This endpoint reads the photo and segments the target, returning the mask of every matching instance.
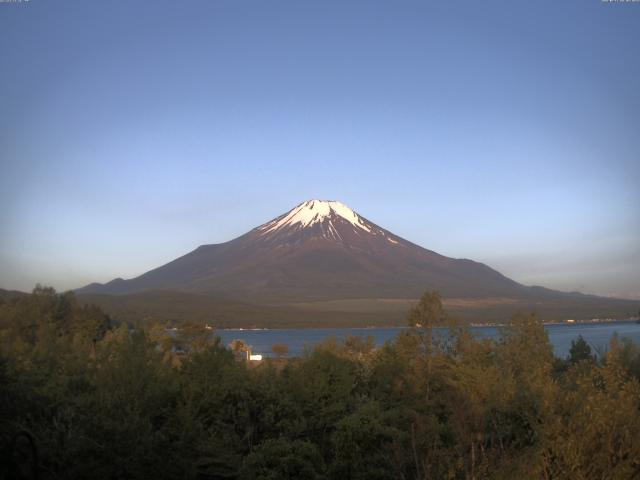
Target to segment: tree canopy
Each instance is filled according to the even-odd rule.
[[[437,293],[427,293],[407,315],[412,327],[381,348],[361,337],[328,340],[300,358],[269,360],[253,366],[197,325],[181,338],[168,336],[164,327],[141,328],[115,322],[96,307],[80,305],[72,294],[38,286],[31,295],[3,301],[0,311],[0,478],[65,478],[324,479],[341,478],[364,479],[629,479],[640,477],[640,347],[625,339],[613,339],[607,353],[596,358],[583,338],[574,340],[568,359],[555,359],[544,327],[534,314],[517,314],[497,339],[479,339],[462,327],[453,327]],[[445,323],[449,325],[448,335],[438,338],[432,329]],[[173,342],[183,342],[187,353],[176,353]],[[236,341],[235,349],[242,353],[248,346]]]

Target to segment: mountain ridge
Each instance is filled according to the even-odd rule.
[[[105,284],[91,284],[76,291],[80,293],[128,294],[151,289],[174,289],[187,292],[208,294],[221,293],[240,298],[247,295],[254,300],[320,300],[336,298],[379,296],[398,297],[414,297],[427,288],[442,290],[444,294],[468,296],[464,291],[473,289],[473,276],[484,277],[484,286],[476,285],[474,296],[486,294],[505,294],[505,289],[517,290],[521,285],[485,265],[468,259],[453,259],[416,245],[380,227],[339,202],[333,201],[310,200],[228,242],[202,245],[185,255],[130,280],[115,279]],[[502,284],[502,288],[487,288],[487,281]]]
[[[118,278],[104,284],[93,283],[75,291],[80,294],[128,295],[151,290],[171,290],[204,295],[222,295],[233,300],[261,304],[279,304],[364,298],[417,298],[426,290],[438,290],[444,297],[463,298],[500,297],[533,300],[576,298],[573,294],[532,286],[524,286],[486,265],[469,259],[450,258],[406,240],[379,226],[338,201],[309,200],[232,240],[217,244],[205,244],[180,257],[129,280]]]

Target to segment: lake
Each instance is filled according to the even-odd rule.
[[[225,346],[235,339],[240,339],[252,347],[253,353],[265,356],[274,356],[271,349],[272,345],[280,343],[288,344],[289,350],[289,357],[301,356],[308,349],[332,336],[342,340],[351,334],[363,337],[372,336],[376,345],[380,346],[392,339],[406,327],[390,327],[388,328],[326,328],[253,330],[231,329],[216,330],[215,334],[221,337]],[[609,322],[601,323],[555,324],[545,326],[554,349],[556,356],[563,357],[568,355],[572,340],[577,339],[580,335],[587,341],[594,351],[607,348],[612,335],[616,333],[620,338],[627,337],[640,345],[640,324],[633,322]],[[497,338],[499,334],[499,327],[471,327],[470,330],[483,337]]]

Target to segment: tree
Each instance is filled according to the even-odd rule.
[[[207,328],[200,324],[188,323],[181,326],[181,328],[177,330],[175,337],[175,342],[177,346],[188,352],[200,352],[204,350],[215,342],[215,338]]]
[[[345,339],[344,344],[345,348],[350,355],[358,359],[363,360],[372,354],[375,349],[375,341],[374,337],[370,335],[365,338],[359,335],[348,335]]]
[[[73,323],[71,329],[75,337],[85,344],[91,345],[93,350],[98,341],[102,340],[111,327],[111,318],[103,312],[100,308],[94,305],[86,305],[82,307],[74,310],[73,317]]]
[[[433,354],[434,342],[433,328],[437,326],[445,326],[448,320],[448,316],[443,307],[441,297],[439,293],[434,291],[428,291],[423,294],[418,303],[411,308],[408,313],[407,320],[410,327],[418,328],[417,332],[422,342],[427,358]]]
[[[640,478],[640,443],[636,442],[640,435],[640,382],[630,376],[624,367],[619,346],[615,344],[607,355],[605,364],[601,367],[580,364],[568,370],[565,380],[565,387],[555,403],[554,417],[550,423],[552,436],[549,446],[549,478],[566,479],[625,479]]]
[[[199,478],[235,478],[243,457],[250,451],[254,441],[254,420],[256,416],[252,409],[260,404],[254,400],[250,373],[244,362],[235,361],[233,352],[226,348],[217,336],[213,343],[203,351],[194,353],[186,358],[180,371],[180,394],[173,419],[173,430],[176,437],[181,439],[179,444],[184,456],[190,457]]]
[[[384,479],[391,478],[392,454],[390,450],[391,444],[396,437],[400,436],[400,432],[396,429],[387,425],[385,414],[376,402],[369,401],[361,406],[352,414],[344,417],[336,424],[336,428],[331,438],[334,459],[330,468],[332,478],[367,479]]]
[[[301,363],[286,371],[289,376],[287,388],[292,394],[293,400],[301,406],[302,419],[306,425],[306,438],[313,441],[323,447],[327,445],[329,435],[336,423],[345,413],[350,411],[357,398],[357,388],[361,383],[358,376],[359,370],[357,363],[327,351],[318,351],[313,353]]]
[[[408,314],[407,320],[410,327],[419,327],[430,328],[442,325],[446,322],[447,315],[442,305],[442,300],[440,294],[434,291],[428,291],[423,294],[418,303],[411,308]]]
[[[240,339],[235,339],[230,342],[229,346],[232,352],[234,353],[237,360],[248,359],[249,352],[251,351],[251,346],[246,343]]]
[[[423,294],[418,303],[410,309],[407,319],[410,327],[413,327],[417,329],[414,333],[420,341],[424,350],[423,355],[426,373],[425,376],[426,383],[425,387],[426,399],[430,399],[434,348],[434,340],[433,327],[446,324],[447,316],[442,305],[441,297],[438,292],[432,291],[428,291]]]
[[[284,479],[317,480],[324,478],[325,465],[322,456],[315,445],[307,441],[299,440],[289,440],[282,438],[267,440],[261,444],[250,454],[244,460],[239,476],[241,480],[277,480]]]
[[[111,329],[107,316],[95,307],[83,307],[70,295],[39,286],[33,294],[9,299],[0,306],[0,479],[16,477],[10,465],[11,439],[24,430],[36,440],[39,470],[47,478],[232,478],[237,479],[322,478],[385,479],[390,478],[509,479],[513,478],[596,479],[640,478],[640,356],[640,347],[629,339],[613,337],[609,352],[597,363],[583,338],[576,339],[562,369],[552,370],[556,360],[544,326],[535,315],[516,315],[497,339],[475,337],[463,329],[452,330],[438,295],[429,292],[412,310],[409,319],[413,326],[379,349],[365,337],[331,338],[303,357],[284,362],[267,362],[257,369],[236,360],[233,351],[199,327],[192,334],[207,341],[172,366],[159,344],[172,339],[159,325],[149,332],[123,324]],[[446,318],[449,329],[445,343],[430,334]],[[238,340],[232,344],[241,356],[249,347]],[[88,347],[95,338],[95,353]]]
[[[91,373],[90,379],[94,388],[86,401],[86,411],[92,413],[84,421],[91,442],[78,438],[75,443],[68,446],[61,445],[60,449],[71,458],[89,458],[100,467],[94,473],[91,461],[76,466],[71,462],[69,468],[83,468],[70,474],[70,478],[149,478],[165,478],[179,475],[182,460],[168,440],[174,433],[172,428],[174,406],[181,391],[173,368],[163,361],[163,355],[149,339],[144,331],[130,329],[125,324],[108,333],[98,346],[95,367]]]
[[[572,365],[582,361],[595,361],[595,357],[596,356],[592,355],[591,348],[581,335],[580,335],[577,340],[572,340],[568,358],[567,359]]]

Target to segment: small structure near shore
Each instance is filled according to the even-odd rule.
[[[233,352],[234,351],[237,359],[243,358],[247,361],[253,361],[258,362],[263,360],[263,356],[260,354],[252,354],[252,346],[248,345],[243,341],[239,339],[236,339],[229,343],[229,346]]]

